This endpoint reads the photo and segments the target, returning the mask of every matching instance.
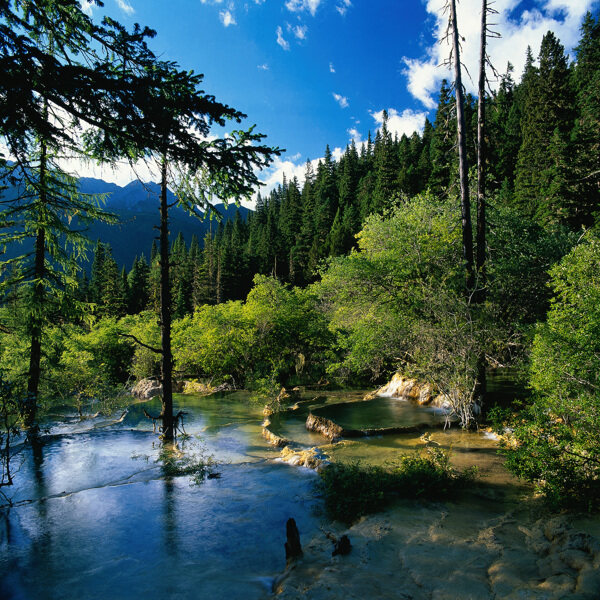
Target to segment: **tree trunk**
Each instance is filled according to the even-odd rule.
[[[45,230],[43,222],[43,212],[46,206],[47,198],[46,182],[47,168],[47,143],[41,142],[39,185],[39,200],[40,206],[37,218],[43,223],[38,228],[36,234],[34,265],[34,282],[31,303],[31,313],[29,325],[31,338],[30,347],[30,360],[27,384],[27,396],[21,413],[25,427],[30,427],[35,423],[41,371],[41,355],[43,318],[41,313],[45,294],[43,281],[45,277]]]
[[[474,299],[476,303],[484,303],[486,298],[486,209],[486,146],[485,133],[486,125],[485,102],[486,63],[487,7],[487,0],[482,0],[481,38],[480,49],[480,63],[478,93],[477,166],[477,220],[476,243],[476,260],[477,288]],[[485,353],[481,352],[478,361],[478,371],[476,395],[480,400],[483,408],[487,385],[485,368],[486,366]]]
[[[487,0],[482,0],[481,40],[480,53],[480,64],[478,94],[478,120],[477,143],[477,223],[476,246],[476,271],[478,275],[477,296],[477,302],[485,302],[486,292],[486,202],[485,198],[486,174],[486,142],[485,137],[486,117],[485,113],[486,53],[487,11]]]
[[[173,362],[171,346],[171,301],[169,263],[169,245],[167,190],[167,163],[166,156],[163,156],[161,165],[160,224],[160,311],[161,345],[162,352],[161,359],[161,370],[163,391],[162,400],[162,408],[163,438],[168,441],[174,440],[173,400],[172,393],[172,378]]]
[[[462,228],[463,256],[466,274],[466,291],[468,296],[472,291],[474,286],[473,253],[473,237],[470,210],[467,155],[466,146],[466,132],[464,112],[464,99],[461,72],[460,52],[456,13],[456,0],[450,0],[451,21],[454,65],[457,121],[457,134],[459,161],[459,171],[461,202]]]

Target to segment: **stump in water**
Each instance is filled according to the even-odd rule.
[[[335,542],[334,549],[331,556],[342,555],[346,555],[350,553],[352,547],[349,539],[347,535],[343,535],[340,539]]]
[[[287,540],[285,543],[286,559],[288,563],[293,560],[302,556],[303,554],[300,542],[299,532],[294,519],[290,517],[286,524],[286,530]]]

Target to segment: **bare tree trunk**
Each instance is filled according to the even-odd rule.
[[[161,217],[160,230],[160,311],[161,345],[162,352],[161,361],[161,371],[163,391],[162,400],[162,408],[163,438],[168,441],[174,440],[174,425],[172,387],[172,378],[173,362],[171,346],[171,302],[169,252],[168,210],[167,195],[167,163],[166,156],[163,156],[161,166],[161,178],[160,213]]]
[[[42,223],[36,232],[34,263],[34,281],[31,302],[31,314],[29,326],[31,338],[30,347],[30,359],[27,384],[27,396],[22,411],[23,422],[26,427],[30,427],[34,424],[36,416],[41,372],[41,357],[43,318],[41,312],[44,300],[45,293],[43,281],[45,277],[45,229]],[[38,219],[43,222],[43,214],[39,214],[45,210],[47,199],[46,179],[47,173],[47,145],[43,140],[41,144],[39,181],[39,204]]]
[[[477,150],[477,220],[476,243],[476,259],[477,289],[474,297],[475,303],[484,303],[486,298],[486,200],[486,144],[485,135],[486,125],[485,102],[486,64],[487,0],[482,0],[481,36],[478,93]],[[481,352],[478,361],[478,373],[476,391],[476,395],[480,400],[483,408],[487,385],[485,366],[486,366],[485,353]]]
[[[473,250],[473,237],[470,210],[467,155],[466,146],[466,130],[464,112],[464,100],[461,70],[459,36],[457,27],[456,8],[456,0],[450,0],[450,14],[452,34],[453,56],[453,63],[455,75],[455,86],[457,121],[457,130],[459,162],[459,171],[461,202],[463,254],[466,274],[466,287],[467,295],[471,293],[474,287]]]
[[[476,246],[476,269],[478,276],[478,285],[477,300],[481,302],[485,301],[486,293],[486,204],[485,196],[486,192],[486,142],[485,138],[486,118],[485,112],[486,54],[487,12],[487,0],[482,0],[481,40],[480,53],[480,63],[478,93],[478,120],[477,143],[477,223]]]

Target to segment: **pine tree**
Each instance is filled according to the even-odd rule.
[[[136,257],[133,262],[132,267],[128,275],[128,286],[129,290],[128,305],[128,312],[131,314],[136,314],[146,309],[149,298],[149,277],[150,269],[143,254],[140,258]]]
[[[577,62],[572,76],[576,95],[578,114],[568,150],[571,160],[564,164],[568,169],[568,175],[571,188],[571,204],[568,216],[569,223],[576,228],[582,225],[590,227],[594,222],[595,214],[600,208],[600,172],[598,168],[598,158],[600,154],[600,16],[595,19],[588,11],[581,28],[581,38],[577,48]]]
[[[560,169],[556,169],[556,161],[549,156],[548,150],[555,135],[562,140],[558,145],[564,147],[563,143],[570,134],[574,120],[572,92],[567,59],[563,47],[552,32],[547,32],[542,41],[539,58],[539,67],[535,75],[529,64],[524,77],[527,95],[525,98],[522,122],[523,140],[518,156],[515,186],[515,198],[517,203],[526,214],[533,216],[541,223],[557,220],[557,214],[562,213],[564,208],[559,206],[564,200],[553,195],[553,191],[564,187],[555,179],[561,176]]]
[[[448,82],[444,79],[441,84],[438,103],[431,141],[430,157],[432,166],[429,182],[429,186],[436,196],[447,192],[451,184],[451,175],[455,172],[456,166],[455,137],[456,127],[455,104]]]
[[[383,112],[383,120],[381,129],[377,132],[377,136],[374,149],[374,159],[375,181],[371,208],[373,212],[381,213],[390,206],[396,191],[396,182],[398,174],[398,164],[397,157],[394,151],[394,144],[390,133],[387,126],[388,120],[388,114],[385,109]]]

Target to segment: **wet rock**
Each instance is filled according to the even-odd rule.
[[[304,449],[300,449],[296,450],[287,444],[281,451],[281,459],[291,465],[296,466],[300,466],[312,469],[318,472],[329,464],[328,457],[316,448]]]
[[[183,383],[183,390],[182,390],[184,394],[209,394],[213,392],[213,387],[209,384],[196,380],[185,380]]]
[[[342,535],[340,539],[336,541],[334,545],[334,549],[332,553],[332,556],[340,555],[344,556],[350,553],[352,548],[351,543],[347,535]]]
[[[282,448],[290,444],[290,440],[280,436],[270,431],[267,426],[264,426],[262,430],[262,434],[269,444],[278,447]]]
[[[147,400],[156,396],[162,395],[162,385],[158,380],[146,378],[139,381],[131,390],[132,395],[140,399]]]
[[[364,398],[368,399],[379,396],[397,398],[413,401],[421,405],[427,405],[431,403],[433,399],[433,389],[431,385],[418,382],[417,380],[403,377],[400,373],[396,373],[388,383]]]
[[[182,382],[182,390],[173,390],[187,394],[199,394],[208,395],[220,392],[232,391],[235,389],[230,383],[224,383],[214,387],[211,383],[206,383],[196,380],[186,380]]]
[[[590,598],[598,598],[600,595],[600,571],[594,568],[590,565],[586,566],[580,573],[577,581],[576,592]]]
[[[338,441],[341,438],[356,438],[394,434],[417,433],[436,426],[436,425],[424,423],[412,426],[406,426],[383,428],[373,428],[360,430],[343,428],[332,420],[310,413],[307,418],[306,423],[306,430],[318,433],[328,438],[332,442]],[[437,424],[440,429],[444,423]]]
[[[306,427],[307,430],[319,433],[332,441],[336,440],[343,437],[344,429],[333,421],[329,419],[315,415],[311,413],[307,416]]]

